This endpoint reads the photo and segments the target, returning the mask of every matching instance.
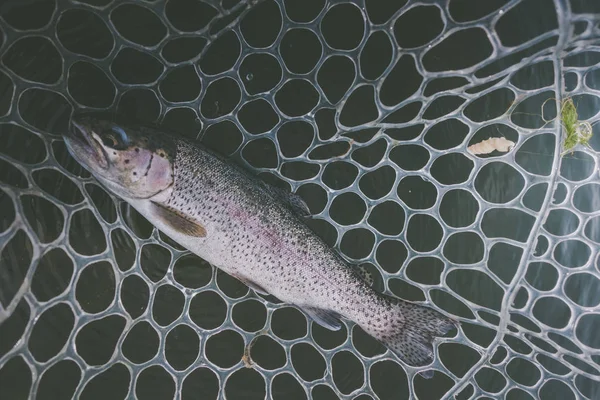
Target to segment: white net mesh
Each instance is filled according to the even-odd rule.
[[[589,145],[560,158],[562,131],[557,115],[564,98],[573,97],[581,120],[596,122],[600,108],[600,4],[587,0],[312,1],[195,1],[28,0],[4,2],[0,7],[2,41],[0,75],[0,389],[3,398],[217,398],[461,398],[553,399],[600,398],[600,194],[599,169],[600,133],[596,127]],[[352,261],[363,264],[374,274],[376,288],[406,299],[420,301],[459,317],[463,326],[456,337],[442,339],[436,349],[435,376],[428,382],[351,323],[336,333],[317,326],[292,307],[263,298],[170,241],[121,201],[106,192],[68,155],[60,137],[73,110],[116,110],[193,136],[302,195],[315,215],[311,227]],[[517,143],[513,151],[477,157],[466,152],[468,146],[488,138],[503,136]]]

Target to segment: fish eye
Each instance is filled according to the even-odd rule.
[[[102,141],[104,145],[108,147],[115,148],[119,143],[117,139],[111,134],[107,134],[102,136],[101,137]]]
[[[113,126],[111,130],[112,130],[112,132],[120,143],[127,144],[128,142],[128,136],[127,134],[121,127],[117,126]]]
[[[128,144],[128,136],[122,128],[114,126],[108,131],[103,132],[100,136],[104,145],[111,148],[119,150],[125,149]]]

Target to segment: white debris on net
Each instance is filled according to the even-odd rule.
[[[493,152],[493,151],[506,152],[510,151],[515,145],[515,143],[503,137],[497,138],[498,137],[493,137],[468,147],[468,151],[472,154],[477,155],[485,154],[489,154]]]

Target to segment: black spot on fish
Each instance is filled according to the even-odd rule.
[[[125,164],[129,164],[130,160],[126,159],[125,161],[124,159]]]

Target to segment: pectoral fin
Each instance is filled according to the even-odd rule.
[[[166,207],[160,204],[153,202],[152,204],[156,215],[161,221],[173,229],[182,234],[195,237],[206,237],[206,229],[199,222],[184,216],[177,211]]]
[[[333,331],[337,331],[341,329],[341,322],[338,314],[332,311],[317,308],[309,307],[301,307],[302,310],[312,318],[315,322],[324,327],[328,329]]]

